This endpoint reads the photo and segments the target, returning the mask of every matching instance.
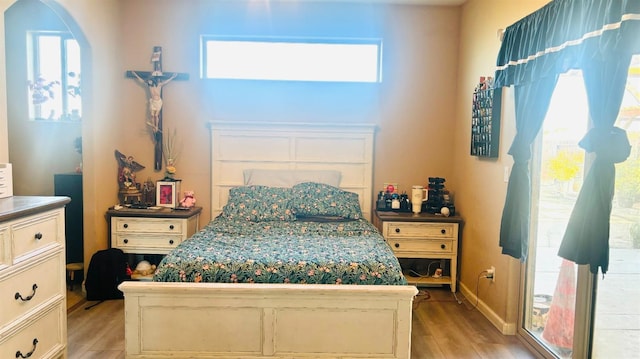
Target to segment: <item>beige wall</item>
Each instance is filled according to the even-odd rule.
[[[504,180],[505,167],[511,170],[512,160],[507,152],[515,133],[512,91],[506,89],[503,99],[499,158],[495,159],[481,159],[469,155],[471,116],[471,96],[480,76],[491,76],[495,70],[496,57],[501,44],[497,36],[498,29],[503,29],[546,4],[548,0],[526,0],[521,1],[499,0],[470,0],[464,5],[461,17],[460,40],[460,60],[458,68],[458,86],[456,94],[456,130],[452,140],[455,144],[454,169],[456,204],[462,211],[464,222],[461,255],[461,290],[474,294],[479,282],[480,308],[502,332],[514,332],[516,323],[520,274],[520,261],[501,254],[499,243],[500,221],[506,193],[507,184]],[[485,280],[478,281],[479,273],[493,265],[496,269],[496,279],[493,284]]]
[[[513,135],[512,116],[507,109],[503,118],[500,157],[496,160],[482,160],[469,156],[471,94],[479,76],[492,75],[498,48],[497,31],[540,7],[548,1],[471,0],[461,8],[351,4],[285,3],[268,9],[246,2],[189,1],[167,0],[60,0],[76,20],[90,42],[92,60],[91,105],[83,124],[85,235],[85,263],[96,250],[107,247],[106,209],[117,201],[117,164],[113,154],[116,148],[148,167],[137,175],[139,179],[160,179],[163,173],[152,170],[152,144],[144,124],[146,97],[142,87],[124,76],[125,70],[148,70],[152,46],[163,46],[164,70],[190,73],[189,81],[174,81],[165,87],[164,128],[176,128],[184,145],[177,167],[184,189],[194,189],[199,204],[204,207],[202,223],[209,221],[209,135],[205,124],[210,120],[371,121],[379,126],[376,138],[374,184],[379,189],[385,181],[398,182],[402,191],[414,184],[426,184],[428,176],[446,177],[448,188],[454,192],[457,208],[464,218],[461,270],[461,286],[469,290],[475,289],[477,274],[490,265],[497,266],[497,280],[493,285],[484,287],[480,294],[497,326],[515,322],[513,308],[519,275],[518,262],[500,254],[498,243],[499,224],[506,188],[502,168],[511,166],[511,158],[505,154]],[[265,25],[294,29],[308,19],[327,18],[317,26],[335,27],[337,13],[346,22],[361,21],[363,25],[353,31],[369,31],[385,37],[384,81],[368,98],[368,106],[352,108],[323,103],[321,99],[280,99],[283,103],[276,106],[258,104],[259,111],[248,111],[254,103],[249,97],[242,106],[224,102],[224,91],[198,79],[198,34],[208,30],[207,18],[216,16],[225,6],[230,6],[239,23],[249,28],[262,21]],[[6,158],[6,111],[0,111],[0,161]],[[4,99],[4,57],[0,56],[0,108],[5,108]],[[0,22],[0,53],[5,52],[3,26]],[[5,0],[0,3],[5,10],[13,2]],[[308,105],[321,110],[308,111]]]
[[[189,73],[189,81],[175,81],[165,86],[163,114],[165,128],[176,128],[184,146],[178,165],[178,177],[183,179],[182,188],[195,190],[199,205],[203,206],[204,224],[209,218],[209,136],[206,130],[206,121],[217,120],[262,121],[266,120],[310,122],[319,121],[334,121],[373,122],[379,126],[376,138],[374,186],[381,189],[384,181],[398,182],[402,190],[414,184],[426,184],[429,176],[452,177],[453,135],[454,126],[458,27],[459,8],[370,5],[350,5],[345,11],[343,5],[329,4],[291,4],[262,8],[247,4],[211,6],[212,2],[196,1],[190,8],[175,0],[137,0],[124,2],[120,11],[123,30],[121,71],[150,69],[149,58],[152,47],[157,44],[163,46],[163,69]],[[265,106],[251,96],[260,96],[260,88],[248,88],[242,106],[234,107],[216,96],[218,90],[199,78],[198,37],[201,33],[224,31],[224,25],[211,29],[202,13],[227,11],[242,19],[250,18],[255,28],[267,27],[269,21],[280,23],[280,28],[271,31],[278,35],[295,33],[298,29],[312,33],[320,28],[331,28],[336,20],[332,18],[322,19],[327,13],[340,10],[348,21],[364,23],[376,28],[369,33],[384,37],[384,79],[369,99],[366,109],[346,110],[341,106],[313,99],[315,90],[310,89],[308,99],[290,99],[284,104]],[[126,154],[131,154],[147,168],[139,173],[138,179],[158,179],[163,175],[152,170],[152,144],[144,127],[145,93],[136,81],[123,79],[120,105],[124,111],[119,149]],[[316,15],[321,19],[316,26],[301,26],[298,18]],[[271,95],[276,99],[292,96],[288,90],[275,85]],[[255,106],[261,107],[261,113],[246,110]],[[306,112],[307,106],[317,108]]]
[[[116,88],[119,57],[113,55],[118,53],[118,34],[117,1],[84,1],[62,0],[57,2],[66,9],[75,20],[90,43],[90,53],[92,60],[92,72],[83,77],[85,94],[90,96],[90,105],[85,111],[82,127],[83,141],[84,187],[84,198],[85,264],[89,261],[91,255],[96,251],[107,247],[106,237],[107,229],[104,213],[106,208],[114,203],[113,195],[117,190],[114,174],[117,170],[112,153],[105,150],[118,141],[121,130],[114,118],[120,117],[115,98],[118,92]],[[0,112],[0,161],[8,161],[8,141],[6,111]],[[6,109],[6,87],[5,56],[0,56],[0,109]],[[10,54],[11,50],[4,47],[4,18],[0,16],[0,54]],[[14,2],[5,0],[0,3],[0,9],[5,10]],[[39,139],[24,139],[27,141]]]

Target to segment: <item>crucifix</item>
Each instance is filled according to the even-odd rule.
[[[152,133],[154,144],[154,170],[158,171],[162,169],[163,146],[162,123],[162,108],[163,104],[162,97],[162,90],[165,85],[173,80],[188,80],[189,77],[187,73],[168,72],[162,72],[162,48],[155,45],[151,59],[153,66],[153,71],[126,71],[126,77],[135,79],[140,83],[145,86],[148,93],[148,105],[149,111],[146,123],[149,127]]]

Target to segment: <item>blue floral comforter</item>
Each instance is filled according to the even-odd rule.
[[[365,285],[407,285],[397,260],[383,238],[372,224],[364,220],[340,221],[282,221],[260,222],[236,221],[219,217],[189,239],[182,243],[162,260],[154,276],[153,281],[172,282],[270,283],[358,284]]]

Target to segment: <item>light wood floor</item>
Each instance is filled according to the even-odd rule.
[[[536,358],[519,341],[515,336],[504,336],[480,313],[471,307],[473,303],[464,302],[459,305],[448,288],[431,288],[421,291],[414,304],[412,339],[412,359],[426,358],[457,359],[479,358],[502,359],[523,359]],[[108,359],[113,358],[124,358],[124,304],[122,300],[109,300],[87,310],[83,309],[94,302],[81,303],[68,314],[68,333],[69,359],[92,358]],[[459,294],[459,299],[465,299]]]

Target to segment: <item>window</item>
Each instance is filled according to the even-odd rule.
[[[372,83],[381,82],[381,55],[382,41],[378,39],[310,39],[284,38],[249,38],[208,36],[202,38],[202,77],[209,79],[283,80],[290,81],[358,82]]]
[[[588,266],[578,266],[559,257],[557,253],[583,181],[593,158],[577,145],[587,132],[590,125],[586,91],[581,71],[570,71],[560,76],[532,159],[532,228],[525,284],[524,329],[540,344],[560,358],[584,357],[595,358],[622,358],[638,352],[638,341],[628,339],[637,337],[640,308],[634,301],[623,300],[640,292],[638,280],[640,269],[640,153],[640,55],[632,59],[622,104],[615,125],[626,130],[632,146],[631,154],[625,162],[615,164],[615,193],[611,210],[609,248],[609,271],[604,275],[591,275]],[[585,342],[586,332],[591,332],[591,345]],[[593,314],[592,323],[574,328],[575,323],[589,323]],[[588,309],[585,302],[594,307]]]
[[[29,116],[30,120],[67,121],[79,121],[82,116],[80,79],[81,74],[80,57],[80,49],[76,40],[67,32],[29,32],[28,37],[27,52],[28,60],[28,76]]]

